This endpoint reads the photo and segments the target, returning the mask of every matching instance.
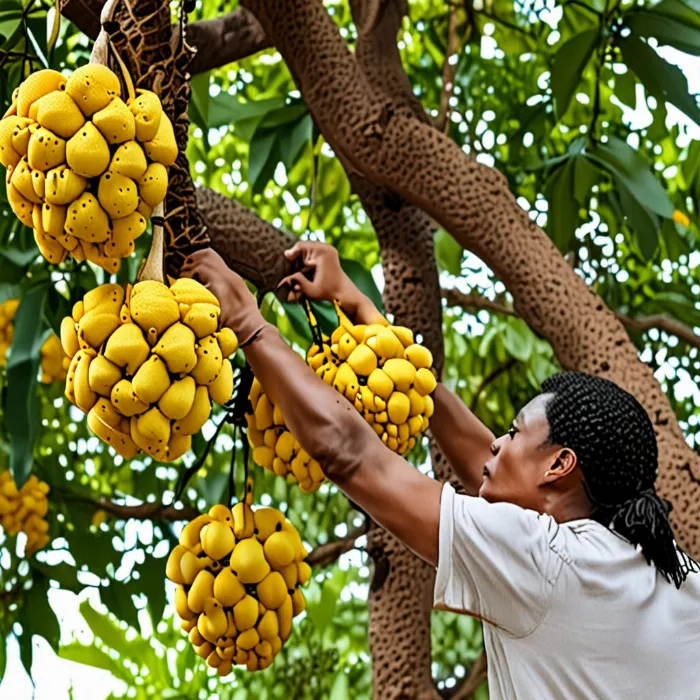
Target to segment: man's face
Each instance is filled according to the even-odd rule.
[[[510,502],[522,507],[540,511],[544,473],[553,467],[562,448],[555,446],[546,445],[549,433],[549,427],[544,410],[552,394],[543,394],[536,397],[522,409],[514,421],[509,433],[495,440],[491,447],[491,457],[485,466],[484,477],[479,493],[485,500],[492,502]]]

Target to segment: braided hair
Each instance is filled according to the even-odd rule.
[[[653,563],[665,578],[679,587],[689,573],[698,571],[698,564],[677,546],[668,516],[672,505],[657,494],[654,485],[658,467],[658,448],[652,424],[645,410],[634,397],[609,380],[576,372],[565,372],[550,377],[543,383],[542,393],[553,394],[545,409],[549,427],[549,443],[570,448],[576,453],[583,477],[584,487],[593,507],[592,518],[639,546],[648,563]]]

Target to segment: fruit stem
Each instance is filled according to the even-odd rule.
[[[164,268],[164,240],[163,227],[159,220],[162,220],[164,213],[164,206],[162,202],[154,208],[152,219],[153,221],[153,230],[151,246],[149,253],[137,276],[139,281],[150,280],[157,281],[167,285]]]

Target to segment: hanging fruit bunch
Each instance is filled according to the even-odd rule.
[[[319,463],[306,452],[287,427],[282,413],[263,391],[257,377],[252,384],[249,399],[253,410],[253,414],[246,414],[247,430],[247,438],[253,450],[253,458],[254,462],[279,476],[290,477],[298,482],[301,489],[306,492],[316,491],[325,478]]]
[[[433,359],[429,349],[414,342],[413,332],[406,327],[392,326],[387,322],[364,325],[354,325],[336,304],[340,324],[330,338],[321,335],[312,314],[310,320],[317,342],[310,347],[306,360],[315,373],[350,401],[372,427],[389,449],[402,455],[415,446],[417,437],[428,428],[434,405],[431,395],[436,386],[436,378],[431,370]],[[303,491],[316,491],[324,478],[320,465],[306,453],[287,427],[281,412],[269,399],[256,379],[249,396],[253,413],[246,415],[249,442],[253,450],[253,460],[271,472],[297,480]]]
[[[219,329],[220,307],[218,299],[198,282],[182,277],[169,286],[154,280],[141,281],[125,289],[115,284],[104,284],[90,291],[73,307],[72,316],[64,318],[61,327],[61,343],[70,359],[65,394],[72,403],[87,414],[90,429],[126,459],[132,459],[141,450],[157,460],[168,462],[177,459],[190,448],[191,436],[199,431],[210,415],[212,400],[222,405],[231,398],[233,387],[233,369],[228,357],[237,351],[238,343],[235,333],[227,328]]]
[[[0,122],[0,161],[7,169],[7,198],[14,213],[27,226],[33,228],[36,242],[45,259],[54,264],[62,262],[69,253],[78,261],[88,259],[112,274],[119,269],[121,259],[134,251],[134,242],[145,230],[152,211],[165,198],[168,182],[168,167],[176,161],[177,149],[173,128],[156,93],[139,89],[134,96],[122,99],[120,81],[115,73],[99,63],[87,63],[66,78],[57,71],[46,69],[33,73],[19,87],[11,107]]]
[[[62,381],[66,378],[68,359],[62,348],[58,336],[51,334],[41,346],[41,382],[50,383],[54,381]],[[13,324],[14,316],[19,304],[19,299],[10,299],[0,304],[0,366],[5,366],[7,353],[11,345],[14,331]]]
[[[50,489],[48,485],[32,474],[19,491],[8,469],[0,474],[0,523],[7,534],[12,536],[16,535],[21,531],[25,532],[27,539],[25,554],[28,558],[47,545],[50,540],[48,533],[49,525],[44,518],[48,511],[48,504],[47,495]]]
[[[248,503],[238,503],[231,509],[223,505],[215,505],[205,514],[198,516],[185,526],[167,562],[166,576],[177,585],[175,607],[196,653],[223,676],[228,675],[234,665],[245,665],[249,671],[263,670],[268,667],[291,633],[293,617],[305,610],[305,600],[300,587],[310,579],[311,569],[304,561],[307,552],[296,529],[279,510],[269,507],[257,508],[254,512]]]

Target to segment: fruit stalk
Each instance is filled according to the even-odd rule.
[[[151,246],[147,257],[138,275],[138,281],[151,280],[166,284],[164,265],[164,238],[162,222],[164,214],[164,208],[163,201],[154,208],[153,217],[153,229]]]

